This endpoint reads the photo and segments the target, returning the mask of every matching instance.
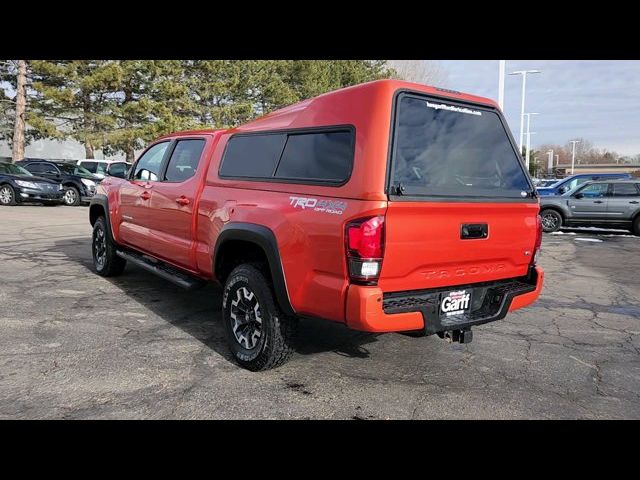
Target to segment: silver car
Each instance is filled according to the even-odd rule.
[[[542,224],[544,232],[553,232],[564,226],[592,226],[604,228],[622,228],[631,230],[635,235],[640,235],[640,179],[635,180],[606,180],[587,182],[562,195],[556,196],[540,196],[540,213],[542,220]]]

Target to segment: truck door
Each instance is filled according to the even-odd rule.
[[[184,268],[195,270],[195,260],[192,255],[192,243],[194,235],[194,220],[193,215],[198,190],[203,178],[203,173],[205,162],[201,160],[206,142],[205,138],[186,138],[177,139],[171,147],[161,181],[154,183],[150,204],[151,212],[148,219],[148,225],[154,240],[148,245],[148,250],[156,256]]]
[[[143,251],[149,251],[149,246],[153,243],[149,226],[150,217],[149,206],[153,186],[157,183],[170,142],[165,141],[155,144],[150,147],[141,155],[136,163],[130,176],[120,189],[120,212],[118,218],[120,239],[125,243]]]

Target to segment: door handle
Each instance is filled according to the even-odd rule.
[[[151,194],[147,191],[145,191],[141,193],[140,197],[144,200],[149,200],[151,196]]]
[[[628,203],[632,204],[636,204],[640,203],[639,201],[631,201]]]
[[[597,200],[595,201],[594,202],[594,203],[599,204],[603,203],[603,201]]]
[[[175,201],[179,204],[183,206],[188,205],[190,202],[190,200],[184,196],[177,197]]]

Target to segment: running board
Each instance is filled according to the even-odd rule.
[[[206,282],[181,271],[178,269],[165,263],[135,252],[117,250],[116,254],[120,257],[152,273],[181,287],[186,290],[192,290],[203,286]]]

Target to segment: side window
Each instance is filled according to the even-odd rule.
[[[637,186],[633,183],[614,183],[613,186],[613,197],[635,197],[640,196]]]
[[[272,177],[275,168],[283,148],[286,138],[286,134],[257,134],[251,135],[234,136],[228,142],[219,172],[221,177],[252,177],[257,178]]]
[[[81,161],[80,166],[84,168],[90,172],[95,174],[97,171],[97,162],[82,162]]]
[[[33,163],[35,164],[30,164],[26,165],[26,168],[31,172],[36,174],[39,173],[44,173],[44,166],[43,164]]]
[[[138,160],[135,166],[133,180],[140,180],[157,181],[165,152],[169,145],[168,141],[157,144],[148,149]]]
[[[338,131],[334,132],[325,132],[298,134],[289,134],[280,162],[274,177],[283,179],[342,182],[348,179],[351,172],[353,156],[353,134],[349,131]]]
[[[178,141],[171,155],[165,176],[165,180],[169,182],[182,182],[192,177],[196,172],[205,144],[205,140],[201,139],[188,139]]]
[[[586,198],[597,198],[604,197],[608,190],[609,184],[603,183],[599,183],[595,184],[589,185],[585,187],[579,192]]]

